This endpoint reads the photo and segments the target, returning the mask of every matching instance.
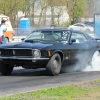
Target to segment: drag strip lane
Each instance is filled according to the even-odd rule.
[[[33,69],[31,70],[19,68],[15,68],[11,75],[9,76],[2,76],[1,72],[0,75],[0,96],[8,96],[13,94],[26,92],[31,91],[35,91],[39,89],[43,89],[47,88],[60,86],[65,85],[74,84],[74,83],[86,81],[98,79],[100,78],[100,73],[99,71],[89,72],[78,72],[66,73],[62,73],[57,76],[47,76],[46,71],[45,69]]]

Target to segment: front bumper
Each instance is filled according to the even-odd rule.
[[[49,60],[49,58],[33,58],[27,57],[13,56],[8,56],[10,57],[4,56],[0,56],[0,61],[4,62],[3,63],[9,64],[13,64],[26,65],[24,64],[33,65],[43,65],[47,64],[47,63]]]

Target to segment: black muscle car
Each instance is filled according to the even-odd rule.
[[[90,62],[94,53],[97,51],[99,51],[100,53],[100,44],[97,40],[92,38],[92,37],[87,34],[83,33],[79,31],[71,30],[57,28],[51,29],[53,28],[46,29],[37,29],[35,30],[21,42],[20,43],[8,44],[7,44],[0,46],[0,72],[5,75],[10,74],[13,70],[14,67],[22,66],[24,68],[46,68],[47,74],[52,75],[58,75],[60,72],[62,67],[67,65],[70,61],[70,63],[74,62],[74,63],[78,62],[79,64],[84,65]]]

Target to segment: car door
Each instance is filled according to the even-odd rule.
[[[72,32],[71,37],[70,39],[71,43],[69,46],[70,50],[70,60],[78,60],[79,62],[83,61],[87,61],[89,53],[89,51],[91,48],[89,45],[88,39],[82,34],[78,32]],[[73,41],[74,40],[76,41]]]

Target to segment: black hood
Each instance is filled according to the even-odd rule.
[[[22,42],[20,43],[7,44],[2,44],[0,47],[1,48],[29,48],[38,49],[48,47],[53,45],[55,44],[49,43],[44,43],[38,42],[34,43],[26,42]]]

